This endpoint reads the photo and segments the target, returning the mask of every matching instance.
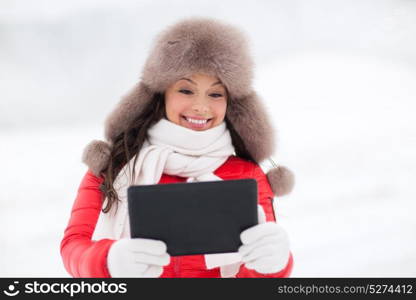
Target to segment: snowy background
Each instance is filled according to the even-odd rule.
[[[295,190],[289,195],[276,200],[277,216],[289,233],[295,262],[293,277],[377,277],[416,276],[416,158],[416,0],[337,0],[223,1],[219,0],[197,1],[37,0],[1,0],[0,5],[0,193],[0,277],[67,277],[59,252],[59,246],[79,184],[86,170],[80,159],[83,148],[91,139],[103,139],[103,121],[119,99],[137,80],[155,34],[167,25],[187,16],[205,16],[214,17],[242,27],[250,38],[252,52],[257,65],[255,87],[266,103],[278,131],[278,150],[274,159],[294,171],[297,179]]]

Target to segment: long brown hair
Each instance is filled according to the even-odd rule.
[[[147,138],[148,129],[162,118],[166,116],[164,94],[156,93],[150,102],[129,126],[126,130],[118,135],[114,140],[112,149],[108,165],[102,172],[105,179],[100,188],[105,194],[107,201],[106,206],[101,210],[105,213],[109,212],[112,206],[120,201],[113,184],[117,176],[123,167],[134,157],[133,166],[135,165],[140,150],[144,142]],[[230,133],[235,151],[237,156],[249,161],[256,162],[246,148],[242,139],[229,121],[225,116],[226,125]],[[133,168],[133,178],[135,169]]]

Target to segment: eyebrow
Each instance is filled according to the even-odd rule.
[[[179,79],[181,80],[186,80],[194,84],[195,85],[197,85],[197,83],[196,83],[190,79],[188,78],[184,78],[186,77]],[[212,84],[211,86],[218,85],[216,84],[221,84],[221,85],[223,84],[219,81],[217,82]]]

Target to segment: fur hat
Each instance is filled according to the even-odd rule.
[[[213,19],[201,18],[189,18],[172,25],[160,33],[155,40],[152,51],[145,63],[140,81],[121,100],[107,118],[105,122],[105,137],[107,141],[92,141],[85,149],[83,155],[83,161],[97,176],[107,165],[112,143],[118,134],[122,133],[152,99],[155,93],[163,93],[167,87],[182,77],[199,72],[218,77],[227,89],[229,97],[226,114],[227,118],[241,137],[247,149],[254,159],[259,163],[273,154],[275,145],[273,129],[267,113],[263,104],[252,87],[253,65],[245,36],[238,28]],[[274,192],[277,196],[289,193],[292,189],[294,182],[293,172],[282,166],[271,169],[267,174],[268,178]]]

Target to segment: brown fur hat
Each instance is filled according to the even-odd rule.
[[[259,163],[272,155],[275,147],[274,132],[265,107],[252,87],[253,65],[244,33],[235,27],[213,19],[201,18],[189,18],[172,25],[158,35],[142,72],[141,80],[124,96],[107,118],[105,122],[105,137],[108,142],[94,141],[87,146],[83,154],[83,161],[97,175],[106,167],[112,144],[117,135],[124,131],[133,120],[152,99],[155,93],[163,93],[169,85],[175,82],[180,78],[195,73],[204,73],[218,77],[227,88],[229,99],[226,115],[229,120],[244,142],[247,149],[255,160]],[[276,195],[284,195],[291,191],[294,181],[293,173],[281,166],[268,171],[268,178]]]

